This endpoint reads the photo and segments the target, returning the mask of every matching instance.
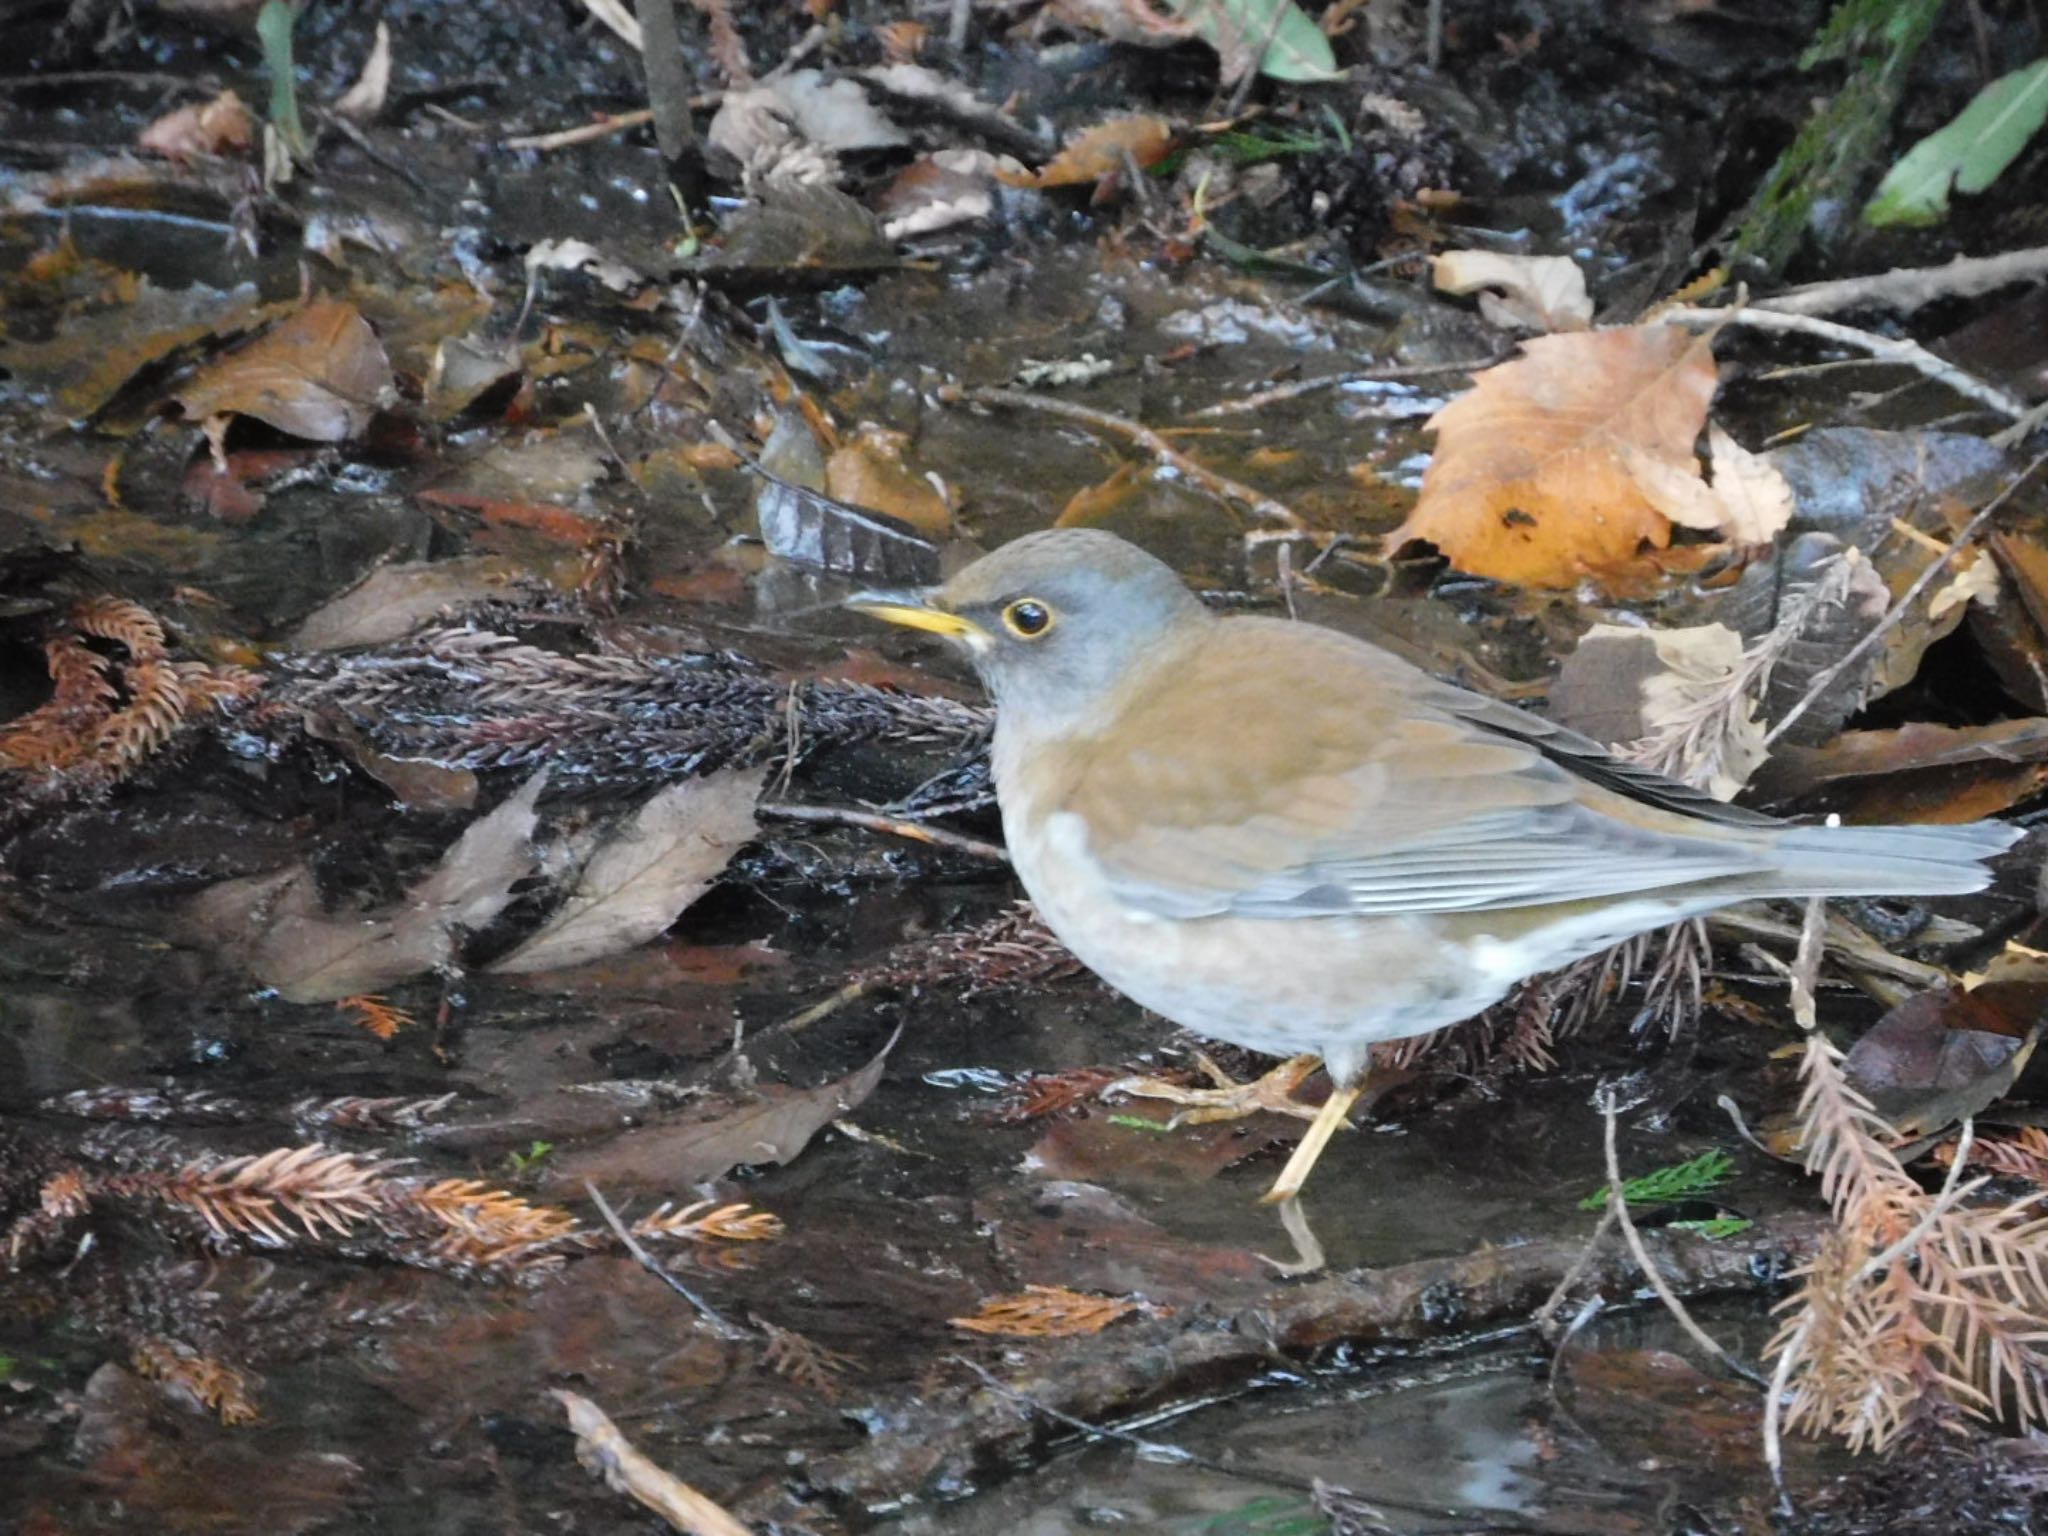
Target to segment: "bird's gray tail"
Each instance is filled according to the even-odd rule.
[[[1868,826],[1798,826],[1785,829],[1775,837],[1779,882],[1771,894],[1788,897],[1836,896],[1932,895],[1965,893],[1983,889],[1993,877],[1985,862],[2022,837],[2023,829],[2004,822],[1984,821],[1962,825]]]

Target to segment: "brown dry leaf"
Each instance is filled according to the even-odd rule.
[[[230,88],[208,102],[191,104],[162,116],[148,125],[137,138],[138,148],[181,162],[201,157],[247,152],[253,141],[253,119],[236,93]]]
[[[320,651],[385,644],[404,637],[451,610],[505,597],[517,590],[525,574],[515,562],[500,556],[468,556],[439,561],[382,565],[310,614],[285,641],[292,650]]]
[[[1583,331],[1590,326],[1594,310],[1582,269],[1570,258],[1514,255],[1476,250],[1447,251],[1433,258],[1433,280],[1437,290],[1462,296],[1480,290],[1479,308],[1489,321],[1505,328],[1522,328],[1547,332]]]
[[[625,1133],[602,1146],[558,1154],[550,1160],[550,1187],[578,1191],[586,1180],[608,1187],[672,1188],[722,1176],[738,1165],[787,1164],[795,1159],[821,1129],[861,1106],[878,1086],[897,1037],[893,1036],[869,1063],[849,1076],[804,1090],[773,1084],[761,1086],[754,1098],[744,1103],[721,1102],[696,1106]]]
[[[990,1298],[973,1317],[949,1319],[950,1325],[971,1332],[1008,1337],[1072,1337],[1096,1334],[1122,1317],[1141,1311],[1156,1314],[1160,1311],[1135,1298],[1096,1295],[1054,1286],[1028,1285],[1021,1294]]]
[[[826,463],[826,493],[835,499],[894,517],[930,539],[944,539],[952,534],[952,512],[943,496],[903,461],[908,435],[864,424],[856,434],[832,453]]]
[[[541,929],[488,968],[496,973],[529,973],[576,965],[636,947],[666,930],[705,890],[757,830],[754,809],[766,769],[727,770],[673,785],[655,795],[589,859],[574,891]]]
[[[377,334],[353,305],[322,297],[252,341],[201,370],[174,398],[189,419],[203,421],[217,448],[231,416],[249,415],[289,435],[322,442],[340,442],[359,436],[393,395],[393,372]]]
[[[182,927],[193,940],[215,945],[290,1003],[334,1002],[351,995],[370,994],[414,974],[453,962],[456,933],[477,930],[497,916],[511,900],[511,887],[534,869],[535,804],[546,776],[536,774],[518,793],[467,829],[431,872],[401,901],[376,912],[337,916],[324,911],[311,868],[301,865],[276,873],[233,880],[210,887],[185,906]]]
[[[1525,356],[1474,375],[1474,388],[1430,419],[1439,440],[1416,507],[1390,540],[1433,542],[1459,569],[1498,580],[1539,587],[1570,587],[1582,579],[1642,579],[1657,569],[1645,553],[1669,545],[1671,522],[1654,504],[1623,455],[1633,449],[1644,461],[1696,467],[1692,451],[1717,382],[1710,343],[1673,326],[1653,326],[1540,337],[1525,343]]]
[[[1974,989],[1946,988],[1915,995],[1891,1010],[1856,1041],[1842,1064],[1849,1081],[1906,1140],[1937,1133],[1988,1108],[2012,1088],[2033,1052],[2040,1030],[2045,988],[2039,980],[1986,981]]]
[[[594,1402],[573,1392],[551,1388],[551,1395],[563,1405],[577,1439],[576,1452],[579,1463],[616,1491],[624,1493],[668,1522],[672,1528],[686,1536],[751,1536],[748,1527],[711,1500],[653,1462],[629,1442],[613,1422]]]
[[[1055,527],[1091,527],[1099,524],[1138,497],[1145,489],[1149,476],[1142,473],[1136,465],[1127,462],[1117,466],[1106,480],[1074,493],[1055,520]]]
[[[1162,160],[1173,146],[1173,129],[1162,119],[1147,115],[1135,114],[1115,118],[1077,133],[1037,174],[997,171],[998,178],[1013,186],[1044,188],[1095,183],[1124,171],[1126,154],[1142,170]]]
[[[1763,726],[1750,690],[1742,636],[1717,623],[1658,632],[1601,623],[1592,627],[1565,660],[1551,691],[1552,717],[1604,743],[1619,746],[1632,743],[1655,751],[1655,766],[1722,799],[1731,799],[1766,757]],[[1623,753],[1642,762],[1638,752]]]

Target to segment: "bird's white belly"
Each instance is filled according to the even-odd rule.
[[[1082,826],[1071,814],[1053,813],[1031,829],[1005,811],[1005,829],[1014,865],[1046,924],[1083,963],[1117,990],[1186,1029],[1272,1055],[1311,1051],[1348,1066],[1374,1042],[1420,1034],[1469,1017],[1494,1002],[1528,971],[1508,946],[1493,945],[1494,954],[1455,940],[1428,915],[1284,918],[1225,916],[1169,920],[1133,909],[1116,898],[1087,855]]]

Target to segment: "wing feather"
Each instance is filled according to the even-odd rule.
[[[1182,653],[1160,658],[1111,711],[1117,730],[1048,749],[1042,763],[1054,808],[1079,816],[1089,850],[1125,904],[1166,917],[1236,914],[1279,917],[1485,911],[1649,892],[1771,869],[1770,822],[1615,760],[1589,739],[1439,681],[1364,643],[1317,627],[1241,618],[1210,628]],[[1172,688],[1147,686],[1170,675]]]

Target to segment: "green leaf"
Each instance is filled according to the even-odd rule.
[[[1268,40],[1257,66],[1260,73],[1285,81],[1317,81],[1341,78],[1329,41],[1316,23],[1292,0],[1169,0],[1174,13],[1192,26],[1197,36],[1214,47],[1223,61],[1226,82],[1241,75],[1250,55],[1262,39]]]
[[[1658,1205],[1692,1197],[1712,1189],[1725,1182],[1732,1173],[1732,1161],[1724,1151],[1714,1149],[1683,1163],[1668,1166],[1624,1181],[1622,1192],[1626,1203],[1632,1208]],[[1591,1211],[1601,1210],[1607,1202],[1607,1185],[1581,1200],[1579,1208]]]
[[[2048,58],[1994,80],[1950,123],[1917,143],[1893,166],[1863,211],[1864,223],[1878,227],[1896,225],[1929,226],[1947,214],[1951,189],[1971,193],[1983,191],[2015,160],[2048,117]]]

